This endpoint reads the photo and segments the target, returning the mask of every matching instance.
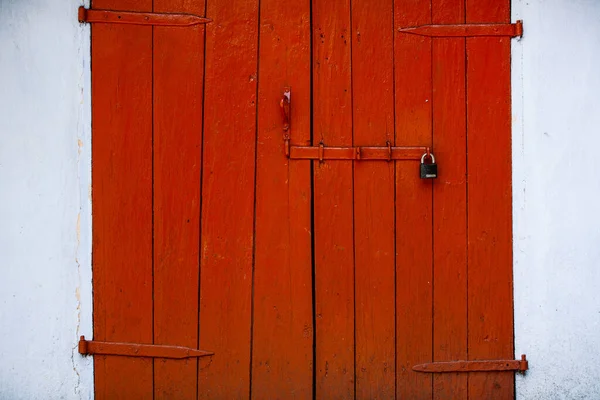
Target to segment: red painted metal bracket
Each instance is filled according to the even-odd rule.
[[[488,36],[497,36],[520,37],[523,35],[523,24],[522,20],[518,20],[515,24],[477,24],[435,25],[425,25],[416,27],[400,28],[397,31],[404,33],[432,37],[465,37]]]
[[[191,14],[163,13],[123,11],[92,9],[87,9],[81,6],[78,12],[78,18],[80,23],[112,23],[123,24],[146,25],[169,26],[191,26],[199,24],[205,24],[211,22],[211,19],[198,16]]]
[[[322,145],[318,146],[290,146],[289,159],[306,160],[317,160],[321,161],[328,160],[345,160],[368,161],[374,161],[379,160],[383,161],[406,160],[420,160],[423,154],[428,152],[428,147],[393,147],[389,145],[386,147],[328,147]]]
[[[291,87],[285,87],[283,94],[280,101],[280,107],[282,112],[283,120],[283,124],[282,128],[284,133],[283,138],[284,138],[285,154],[288,158],[290,154],[290,136],[289,132],[290,128],[291,118],[290,114],[291,110]]]
[[[85,340],[85,336],[81,336],[78,347],[79,353],[83,355],[91,355],[95,354],[102,355],[109,355],[133,357],[165,358],[170,359],[179,359],[199,357],[211,356],[215,353],[179,346],[175,346],[144,344],[128,343],[93,341]]]
[[[433,373],[446,373],[469,372],[509,371],[514,371],[523,372],[528,370],[528,362],[525,355],[521,355],[521,360],[497,360],[475,361],[436,362],[420,364],[413,367],[413,370],[418,372]]]

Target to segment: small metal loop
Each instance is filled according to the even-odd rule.
[[[392,157],[391,141],[390,143],[389,139],[386,143],[388,150],[388,160],[386,161],[390,162]]]
[[[426,157],[429,158],[431,158],[432,164],[435,164],[435,158],[433,154],[434,153],[426,152],[428,153],[424,153],[421,158],[421,164],[424,164],[424,161]]]
[[[356,154],[355,158],[358,160],[362,159],[361,158],[361,149],[360,147],[356,147],[355,150]]]
[[[291,97],[290,87],[284,87],[284,93],[280,101],[280,106],[282,111],[283,121],[283,131],[286,132],[290,129],[290,119]]]
[[[321,141],[319,145],[319,161],[322,162],[323,162],[324,156],[324,145],[322,141]]]
[[[284,135],[284,148],[285,156],[289,158],[290,156],[290,138],[288,134]]]

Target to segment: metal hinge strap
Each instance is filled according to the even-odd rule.
[[[522,20],[518,20],[515,24],[468,24],[426,25],[415,27],[399,28],[398,31],[404,33],[432,37],[466,37],[489,36],[497,36],[520,37],[523,35],[523,24]]]
[[[205,24],[211,22],[211,19],[191,14],[175,13],[161,13],[145,12],[123,11],[92,9],[86,9],[82,6],[79,7],[78,18],[80,23],[109,23],[124,24],[145,25],[168,26],[191,26],[199,24]]]
[[[446,373],[469,372],[511,371],[516,371],[523,372],[528,370],[528,362],[525,355],[521,355],[521,360],[487,360],[440,362],[436,362],[420,364],[413,367],[413,370],[418,372],[433,373]]]
[[[78,348],[80,354],[85,355],[109,355],[133,357],[165,358],[170,359],[180,359],[211,356],[215,354],[212,352],[199,350],[187,347],[149,344],[125,343],[113,342],[91,341],[85,340],[84,336],[81,335]]]

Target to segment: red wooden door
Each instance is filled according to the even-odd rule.
[[[95,354],[95,390],[97,399],[359,398],[364,399],[513,399],[514,375],[511,371],[430,373],[412,370],[417,364],[463,360],[506,360],[514,358],[513,346],[511,181],[510,36],[418,35],[398,29],[425,25],[510,23],[509,0],[306,0],[285,2],[278,0],[93,0],[93,9],[147,12],[146,16],[111,14],[117,23],[97,23],[92,26],[93,240],[94,342],[154,345],[124,354]],[[176,359],[149,354],[172,345],[214,352],[211,356]],[[430,146],[440,168],[436,180],[420,180],[418,158]],[[208,17],[213,21],[189,26],[164,26],[164,13],[185,13]],[[285,87],[291,87],[290,129],[284,132],[280,100]]]

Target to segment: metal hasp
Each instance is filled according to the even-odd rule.
[[[111,23],[122,24],[145,25],[168,26],[180,26],[182,27],[208,23],[212,21],[211,19],[198,16],[191,14],[140,12],[91,9],[87,9],[81,6],[78,12],[78,20],[82,23]]]
[[[488,360],[482,361],[478,360],[474,361],[433,362],[415,365],[412,370],[419,372],[432,373],[445,373],[468,372],[510,371],[514,371],[523,372],[528,370],[528,362],[525,355],[523,354],[520,360]]]
[[[368,146],[360,147],[327,147],[322,143],[318,146],[293,146],[290,144],[291,138],[290,132],[291,126],[291,91],[290,87],[285,87],[279,104],[282,112],[283,123],[282,125],[284,145],[284,153],[289,159],[304,160],[355,160],[374,161],[379,160],[383,161],[406,160],[420,160],[424,153],[430,154],[429,148],[424,146],[408,147],[393,147],[389,141],[385,147]]]
[[[210,356],[215,354],[212,352],[199,350],[181,346],[156,345],[152,344],[121,343],[117,342],[88,341],[81,335],[78,347],[79,353],[83,355],[110,355],[132,357],[164,358],[169,359],[180,359]]]
[[[291,107],[291,87],[285,87],[284,92],[280,101],[280,107],[282,112],[283,120],[284,141],[285,149],[285,153],[289,158],[290,150],[290,137],[289,133],[291,116],[290,117]]]
[[[453,25],[449,24],[441,25],[426,25],[415,27],[399,28],[398,31],[404,33],[432,37],[465,37],[488,36],[497,36],[520,37],[523,35],[523,24],[522,20],[518,20],[515,24],[457,24]]]

